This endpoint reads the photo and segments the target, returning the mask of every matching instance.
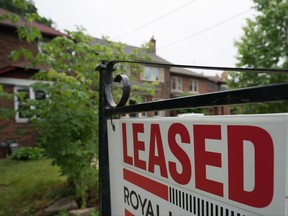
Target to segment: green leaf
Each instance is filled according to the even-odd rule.
[[[25,15],[25,19],[29,22],[33,22],[41,19],[41,18],[38,14],[34,12],[35,13],[29,13]]]
[[[10,58],[14,61],[18,60],[20,56],[21,52],[20,54],[20,51],[13,50],[10,54]]]
[[[35,27],[27,25],[26,26],[22,26],[18,27],[17,31],[18,33],[19,38],[22,39],[27,40],[28,43],[31,43],[37,40],[38,39],[42,39],[42,35],[40,31]]]

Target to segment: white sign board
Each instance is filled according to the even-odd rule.
[[[145,118],[112,120],[116,130],[113,131],[110,119],[107,123],[108,127],[111,201],[112,215],[121,215],[130,216],[137,215],[154,216],[165,215],[169,216],[182,215],[192,215],[196,216],[207,215],[245,216],[256,215],[288,215],[287,206],[287,174],[288,114],[263,115],[214,116],[154,118]]]

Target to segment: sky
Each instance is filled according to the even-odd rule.
[[[174,64],[196,65],[226,67],[234,67],[237,61],[236,58],[237,50],[234,44],[243,34],[243,28],[246,24],[246,19],[255,17],[255,13],[252,0],[144,0],[47,0],[33,0],[36,6],[40,15],[51,19],[56,23],[55,28],[61,31],[68,30],[76,30],[77,26],[83,27],[89,35],[99,38],[103,36],[108,36],[112,41],[119,42],[134,46],[140,47],[152,37],[156,39],[156,54]]]

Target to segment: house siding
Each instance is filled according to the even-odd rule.
[[[0,36],[1,40],[0,41],[0,67],[12,63],[16,64],[15,63],[15,61],[9,58],[11,51],[20,49],[22,48],[31,50],[34,53],[36,53],[38,48],[36,43],[32,43],[30,44],[24,40],[19,40],[16,30],[17,29],[6,27],[1,26],[1,27]],[[23,62],[23,58],[20,58],[17,62]]]

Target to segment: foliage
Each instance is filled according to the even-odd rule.
[[[69,191],[66,190],[66,177],[60,176],[60,167],[51,165],[51,160],[43,160],[25,161],[27,162],[4,159],[0,161],[0,171],[1,175],[0,182],[0,215],[43,215],[40,211],[50,205],[60,198],[68,195]]]
[[[244,34],[235,44],[238,50],[238,57],[237,55],[238,62],[237,66],[241,67],[262,68],[288,68],[288,30],[288,0],[253,0],[256,4],[255,8],[257,11],[257,16],[253,19],[248,19],[245,27],[243,28]],[[242,73],[234,72],[230,74],[230,81],[229,86],[233,88],[245,87],[262,85],[275,83],[288,82],[288,77],[286,74],[247,73],[249,72]],[[242,110],[236,109],[241,112],[254,113],[281,112],[286,112],[288,107],[288,103],[264,103],[266,104],[244,106]]]
[[[42,35],[40,31],[35,27],[31,26],[29,23],[36,21],[37,22],[45,25],[51,27],[53,22],[52,20],[41,17],[38,13],[33,1],[29,0],[1,0],[0,3],[0,8],[1,8],[5,9],[13,13],[6,13],[1,15],[0,17],[0,21],[4,21],[8,20],[12,22],[13,23],[17,23],[20,19],[26,22],[24,26],[18,26],[17,31],[19,38],[22,39],[27,40],[27,42],[31,43],[39,39],[42,39]],[[27,51],[23,50],[22,49],[24,56],[28,53]],[[12,55],[12,59],[16,59],[16,57]]]
[[[0,108],[0,120],[6,119],[10,118],[14,114],[13,110],[9,108],[2,105]],[[8,101],[12,99],[13,98],[12,95],[4,91],[3,87],[4,86],[0,85],[0,100],[4,102],[4,101]]]
[[[20,16],[26,16],[28,22],[29,20],[30,22],[35,20],[39,23],[46,25],[50,27],[52,26],[53,22],[51,19],[48,19],[44,17],[40,17],[38,13],[38,11],[34,4],[35,3],[31,0],[1,0],[0,3],[0,8],[2,8],[12,12]]]
[[[42,36],[40,32],[37,28],[32,26],[26,25],[27,26],[22,26],[18,27],[17,31],[20,39],[26,39],[28,43],[32,43],[34,41],[38,39],[42,39]]]
[[[46,153],[44,149],[43,148],[35,147],[22,147],[17,150],[11,153],[11,159],[16,160],[28,161],[29,160],[36,160],[43,159],[45,157]]]

